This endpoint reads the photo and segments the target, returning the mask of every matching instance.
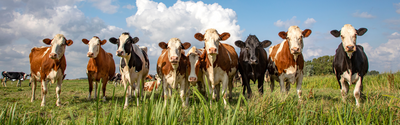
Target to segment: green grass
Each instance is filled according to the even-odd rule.
[[[398,72],[391,77],[388,73],[372,76],[366,76],[364,80],[364,92],[366,99],[361,102],[361,107],[357,108],[355,105],[355,99],[352,94],[354,85],[351,85],[346,104],[341,101],[339,86],[334,76],[330,75],[326,76],[319,76],[305,77],[303,81],[303,102],[299,102],[293,84],[288,95],[284,95],[279,92],[279,84],[275,83],[275,91],[271,93],[269,87],[269,83],[264,83],[264,95],[259,95],[255,84],[251,84],[254,96],[247,100],[242,94],[242,87],[239,82],[234,89],[233,97],[225,107],[222,100],[214,101],[210,104],[210,100],[204,98],[193,86],[191,89],[193,93],[190,98],[190,106],[185,108],[181,107],[182,103],[178,95],[178,91],[174,91],[174,96],[168,100],[167,105],[164,107],[164,99],[161,98],[161,88],[153,93],[147,92],[145,97],[142,101],[140,106],[136,106],[135,99],[129,99],[129,108],[123,109],[125,90],[121,87],[108,84],[106,93],[107,97],[107,102],[100,101],[102,98],[87,100],[88,92],[88,84],[86,80],[65,80],[62,86],[61,99],[62,106],[58,108],[55,104],[56,100],[55,83],[49,87],[46,99],[46,107],[41,107],[40,88],[37,84],[36,99],[34,102],[30,102],[31,96],[31,87],[28,86],[28,81],[24,81],[21,87],[15,87],[15,84],[7,83],[7,87],[0,87],[0,124],[118,124],[203,124],[346,124],[400,124],[400,73]]]

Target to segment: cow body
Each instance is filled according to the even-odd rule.
[[[290,88],[290,83],[295,84],[296,82],[297,88],[297,93],[301,102],[301,95],[302,93],[301,88],[303,76],[304,60],[302,53],[303,45],[303,37],[307,37],[311,34],[311,30],[307,29],[302,31],[296,26],[291,26],[287,32],[282,31],[278,34],[283,39],[283,42],[277,45],[270,47],[269,50],[270,55],[269,58],[270,62],[268,66],[270,77],[271,84],[270,85],[271,91],[275,90],[274,89],[274,82],[277,81],[280,83],[281,92],[287,94]]]
[[[341,91],[342,98],[345,103],[347,95],[349,89],[349,85],[355,84],[354,92],[354,96],[356,99],[356,105],[359,106],[359,101],[361,97],[362,93],[363,87],[362,81],[368,70],[368,59],[366,55],[362,46],[360,45],[356,45],[356,35],[361,36],[368,30],[364,28],[361,28],[357,30],[352,26],[350,24],[346,24],[341,31],[334,30],[330,31],[333,36],[337,37],[342,36],[342,43],[338,46],[333,62],[333,69],[340,87]]]
[[[3,78],[2,83],[5,88],[6,86],[7,79],[8,80],[12,80],[13,81],[17,80],[17,85],[15,86],[19,87],[17,86],[21,86],[21,81],[24,81],[29,75],[23,72],[13,72],[3,71],[2,74]]]
[[[165,98],[169,98],[172,94],[172,89],[178,89],[179,86],[180,88],[180,95],[182,102],[182,106],[188,106],[188,101],[189,97],[188,95],[189,91],[188,74],[187,69],[189,66],[189,61],[182,51],[190,47],[191,44],[186,42],[183,45],[181,42],[178,38],[173,38],[168,41],[168,43],[162,42],[159,43],[159,47],[163,49],[161,54],[158,59],[157,64],[157,73],[161,79],[163,86],[164,96]],[[165,104],[167,104],[167,101],[165,101]]]
[[[209,88],[213,95],[213,99],[218,99],[220,91],[220,86],[222,83],[222,93],[226,94],[223,97],[225,106],[227,103],[226,98],[227,94],[231,99],[232,93],[233,85],[232,81],[237,72],[238,64],[238,56],[232,45],[221,43],[220,44],[220,40],[224,41],[230,37],[230,34],[228,33],[219,34],[216,29],[207,29],[204,35],[200,33],[195,33],[195,38],[200,41],[205,41],[205,52],[199,57],[205,60],[202,67],[202,69],[206,77],[209,84]],[[228,88],[228,93],[227,91]]]
[[[30,60],[31,72],[31,77],[30,82],[33,83],[32,88],[32,97],[31,102],[33,102],[35,98],[36,82],[39,81],[41,82],[42,94],[42,101],[41,106],[45,106],[45,99],[47,92],[47,84],[49,80],[53,83],[57,82],[56,90],[57,98],[56,105],[61,107],[60,96],[61,90],[61,86],[63,79],[64,74],[66,67],[66,59],[64,55],[65,50],[66,46],[69,46],[73,44],[73,40],[66,40],[64,36],[58,33],[52,40],[49,39],[45,39],[42,41],[48,45],[52,45],[49,47],[41,47],[37,48],[37,47],[32,48],[31,52],[29,56]]]
[[[251,79],[254,83],[258,82],[258,90],[262,96],[263,90],[263,85],[265,73],[267,69],[267,65],[269,62],[267,54],[265,50],[263,49],[271,45],[271,41],[267,40],[260,42],[256,36],[254,35],[249,35],[246,41],[244,42],[239,40],[235,42],[235,45],[239,47],[240,48],[239,65],[239,71],[242,77],[243,91],[243,95],[245,95],[246,89],[249,97],[253,94],[252,93],[250,86],[250,81]]]
[[[82,42],[90,46],[87,55],[90,58],[87,65],[87,70],[86,72],[88,77],[89,87],[89,94],[88,99],[91,99],[91,95],[93,88],[93,82],[95,82],[95,87],[94,98],[97,98],[97,83],[101,80],[102,83],[103,101],[106,101],[106,97],[105,94],[107,82],[114,76],[115,72],[115,64],[111,53],[108,53],[100,46],[103,45],[108,41],[104,40],[102,41],[97,37],[93,37],[90,41],[86,39],[82,39]]]
[[[120,67],[121,79],[125,89],[128,89],[126,93],[125,100],[124,108],[128,108],[128,100],[130,91],[135,91],[135,95],[137,100],[137,105],[139,105],[139,97],[143,96],[143,87],[145,78],[147,75],[149,71],[149,60],[146,52],[147,48],[139,48],[139,46],[135,45],[139,40],[140,39],[136,37],[132,38],[129,34],[130,33],[122,33],[122,35],[117,39],[113,37],[109,39],[110,42],[114,44],[118,44],[118,49],[116,53],[117,56],[122,57],[120,61]]]

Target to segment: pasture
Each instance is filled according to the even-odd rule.
[[[56,99],[55,84],[50,85],[46,100],[46,107],[40,107],[40,85],[38,85],[36,93],[36,101],[30,102],[32,92],[27,79],[22,83],[22,87],[15,87],[16,82],[12,84],[8,82],[6,87],[0,87],[0,124],[141,124],[252,124],[366,124],[400,124],[400,71],[392,75],[389,73],[371,76],[366,76],[364,80],[364,90],[365,98],[361,103],[361,107],[356,108],[353,93],[354,84],[351,86],[348,94],[347,103],[342,102],[338,83],[333,75],[321,76],[304,77],[302,89],[303,91],[303,102],[298,102],[298,98],[293,85],[292,85],[288,96],[282,95],[279,91],[279,84],[275,83],[275,91],[271,93],[269,87],[269,83],[264,83],[264,95],[260,96],[256,89],[256,84],[251,83],[253,94],[253,98],[247,99],[242,95],[242,88],[241,83],[235,84],[233,99],[230,100],[227,106],[224,106],[222,99],[218,101],[213,101],[211,105],[209,100],[205,98],[193,87],[190,89],[193,91],[190,100],[189,107],[182,108],[178,93],[178,91],[174,91],[174,95],[164,107],[164,101],[160,95],[162,89],[160,88],[153,93],[147,92],[140,106],[136,106],[135,99],[131,97],[128,109],[123,110],[124,98],[124,91],[123,87],[108,84],[106,95],[108,101],[104,102],[99,99],[87,100],[88,92],[88,84],[86,80],[65,80],[62,85],[61,96],[62,107],[55,106]]]

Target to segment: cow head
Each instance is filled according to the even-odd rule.
[[[271,45],[271,41],[267,40],[265,40],[262,42],[260,42],[258,38],[254,35],[249,35],[246,40],[245,42],[238,40],[235,43],[235,45],[241,49],[241,53],[243,57],[243,61],[248,62],[248,63],[253,65],[258,64],[259,60],[260,52],[261,54],[260,50],[265,48]]]
[[[357,30],[351,25],[349,24],[345,24],[340,31],[334,30],[331,31],[331,34],[336,37],[340,37],[341,35],[342,43],[343,46],[345,51],[349,57],[350,58],[351,58],[351,54],[355,51],[356,51],[356,41],[357,35],[360,36],[365,35],[363,34],[367,32],[367,29],[365,28],[361,28]]]
[[[105,39],[101,41],[97,36],[95,36],[89,41],[86,39],[82,39],[82,42],[85,44],[89,45],[89,49],[87,55],[88,57],[92,58],[96,58],[100,50],[101,45],[103,45],[108,41],[106,40]]]
[[[116,52],[116,55],[120,57],[125,57],[123,58],[130,56],[130,55],[133,51],[133,46],[131,46],[139,41],[139,38],[137,37],[132,38],[129,34],[130,33],[124,32],[126,33],[122,33],[122,35],[117,39],[114,37],[110,38],[109,41],[114,44],[117,44],[118,46],[118,48]]]
[[[181,57],[181,52],[184,50],[188,49],[191,45],[190,43],[186,42],[183,45],[181,42],[178,38],[172,38],[167,42],[169,43],[161,42],[159,43],[159,47],[168,51],[168,59],[171,64],[175,66],[177,66]]]
[[[189,76],[188,78],[189,82],[196,82],[198,78],[197,79],[197,74],[200,70],[200,59],[199,61],[200,55],[202,55],[204,51],[204,49],[197,49],[194,45],[189,51],[187,55],[187,57],[189,58],[190,66],[189,72],[190,70]]]
[[[62,56],[64,56],[66,46],[69,46],[73,44],[73,41],[71,40],[66,40],[66,39],[63,34],[58,34],[52,39],[47,38],[43,40],[44,43],[48,45],[51,45],[51,51],[49,55],[49,58],[53,59],[57,59],[57,60],[61,59]]]
[[[219,34],[216,29],[207,29],[204,35],[200,33],[196,33],[194,37],[198,40],[201,41],[205,41],[205,49],[209,57],[210,55],[213,61],[213,62],[210,62],[213,64],[215,60],[216,58],[217,53],[218,55],[218,50],[220,41],[224,41],[228,39],[230,36],[230,34],[229,33],[225,33]]]
[[[291,26],[290,28],[289,26],[288,32],[281,31],[278,35],[283,39],[284,39],[288,42],[291,54],[293,54],[297,55],[301,53],[302,53],[303,48],[304,44],[303,42],[303,38],[307,37],[311,34],[311,30],[310,29],[306,29],[303,31],[297,26]]]

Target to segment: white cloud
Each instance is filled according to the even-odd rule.
[[[126,5],[122,7],[130,10],[135,8],[135,6],[130,4]]]
[[[313,18],[309,18],[305,21],[304,22],[305,27],[310,28],[314,25],[312,24],[315,24],[317,21]]]
[[[400,3],[394,3],[394,5],[396,9],[396,13],[400,14]]]
[[[291,26],[300,24],[300,21],[295,19],[298,17],[294,16],[289,20],[283,21],[279,20],[276,22],[274,22],[274,25],[278,27],[290,28],[289,27]]]
[[[366,12],[359,13],[359,11],[358,11],[354,13],[353,14],[354,17],[365,18],[370,18],[368,19],[373,18],[377,17],[375,16],[374,16]]]
[[[370,70],[378,70],[382,72],[383,71],[394,71],[394,72],[398,71],[400,67],[399,68],[398,62],[400,62],[400,39],[389,39],[387,43],[384,43],[380,45],[374,49],[367,43],[361,43],[358,45],[362,45],[368,57],[370,64]]]
[[[112,5],[112,2],[116,0],[90,0],[88,1],[92,2],[95,7],[99,9],[104,13],[106,13],[111,14],[116,13],[119,7],[118,5]]]

